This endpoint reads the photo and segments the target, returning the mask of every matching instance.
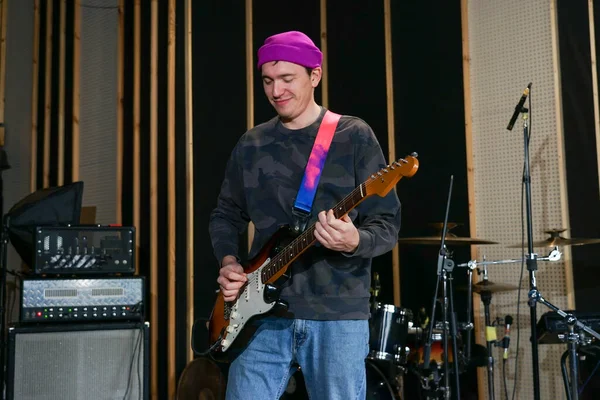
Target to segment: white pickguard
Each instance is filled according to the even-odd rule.
[[[269,263],[271,259],[267,259],[257,270],[247,275],[248,279],[247,284],[232,307],[229,319],[229,324],[226,329],[224,337],[221,342],[222,350],[225,351],[229,348],[242,330],[247,322],[254,316],[266,313],[274,307],[275,302],[267,303],[264,300],[264,296],[265,284],[262,283],[261,274],[263,267]]]

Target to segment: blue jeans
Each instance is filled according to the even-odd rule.
[[[295,371],[294,364],[300,364],[310,400],[341,400],[364,399],[366,395],[366,380],[365,359],[369,350],[369,329],[367,320],[353,320],[327,321],[269,318],[259,321],[259,328],[245,350],[230,364],[226,400],[256,399],[275,400],[279,399],[286,389],[289,378]]]

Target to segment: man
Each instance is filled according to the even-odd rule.
[[[381,149],[370,127],[358,117],[342,116],[338,123],[323,168],[307,227],[316,222],[315,235],[318,242],[290,266],[291,276],[282,289],[281,298],[289,304],[289,317],[268,316],[257,321],[258,329],[246,348],[230,365],[227,393],[227,399],[276,399],[281,396],[296,365],[301,367],[310,399],[364,399],[366,392],[365,359],[369,350],[369,297],[371,258],[391,250],[395,246],[400,225],[400,203],[393,190],[384,198],[370,197],[341,219],[336,219],[330,209],[370,176],[386,165]],[[258,52],[258,68],[262,76],[265,94],[277,113],[276,117],[248,131],[240,138],[230,157],[216,208],[211,215],[210,230],[215,255],[221,264],[218,280],[225,302],[234,301],[247,279],[239,260],[237,239],[251,220],[256,228],[249,256],[253,258],[282,225],[294,223],[293,207],[318,130],[326,110],[314,101],[314,91],[321,79],[322,53],[305,34],[293,31],[270,36]]]

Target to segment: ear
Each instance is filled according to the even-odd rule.
[[[321,67],[317,67],[312,70],[310,78],[312,87],[315,88],[317,87],[321,79],[322,75],[322,69]]]

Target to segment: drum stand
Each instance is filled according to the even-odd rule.
[[[442,282],[443,294],[443,301],[442,305],[443,313],[443,326],[442,341],[443,343],[444,387],[434,388],[432,395],[436,397],[430,397],[430,393],[427,394],[427,399],[438,398],[440,390],[445,399],[451,399],[450,380],[450,370],[448,352],[448,329],[450,326],[450,335],[452,339],[452,347],[455,387],[457,399],[460,400],[459,369],[459,361],[457,351],[457,339],[456,314],[454,310],[454,306],[452,286],[452,272],[455,265],[453,260],[447,258],[448,252],[445,245],[445,238],[447,231],[447,224],[453,181],[453,176],[451,176],[449,193],[444,224],[441,239],[441,247],[438,255],[437,272],[438,276],[434,295],[428,334],[426,344],[424,345],[423,362],[423,369],[426,377],[422,383],[423,387],[429,392],[432,388],[430,384],[432,380],[440,381],[436,374],[429,371],[431,352],[431,347],[433,339],[433,329],[435,325],[435,315],[437,299],[440,282]],[[452,319],[449,324],[448,316]]]
[[[442,304],[443,324],[443,331],[442,338],[443,346],[444,386],[439,388],[446,399],[451,399],[450,376],[450,362],[448,348],[448,337],[450,336],[452,340],[452,352],[454,380],[455,389],[459,400],[460,398],[459,371],[459,360],[457,352],[457,337],[456,314],[454,310],[454,303],[452,285],[452,272],[454,268],[454,262],[446,257],[445,249],[441,254],[442,260],[438,269],[438,278],[436,286],[429,327],[429,332],[426,343],[424,347],[423,366],[423,371],[428,371],[430,362],[431,351],[431,347],[433,339],[433,328],[435,325],[435,313],[440,280],[442,284],[442,290],[443,300]],[[425,385],[430,388],[428,384]]]

